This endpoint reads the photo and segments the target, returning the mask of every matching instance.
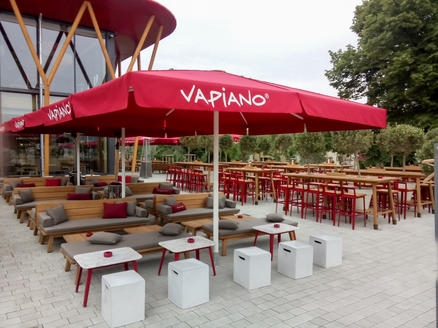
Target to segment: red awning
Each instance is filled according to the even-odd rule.
[[[365,129],[386,127],[386,110],[358,103],[234,75],[219,71],[171,71],[148,71],[132,72],[102,85],[73,95],[60,102],[45,107],[32,114],[42,119],[39,125],[45,133],[64,132],[81,132],[88,135],[120,136],[120,128],[125,127],[127,136],[146,135],[156,137],[213,134],[213,111],[220,111],[220,134],[266,134]]]

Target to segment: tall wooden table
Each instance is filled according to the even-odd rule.
[[[271,186],[273,191],[273,197],[275,201],[277,201],[277,197],[273,179],[273,174],[274,170],[272,169],[263,169],[255,167],[232,167],[230,168],[226,168],[225,170],[233,172],[241,172],[243,173],[244,179],[246,179],[248,174],[253,174],[255,179],[255,204],[258,205],[259,196],[259,180],[260,174],[265,173],[269,173],[270,175]]]
[[[379,214],[385,214],[387,213],[392,215],[392,220],[393,224],[397,224],[397,221],[395,212],[391,182],[392,182],[398,179],[394,177],[386,177],[380,178],[373,176],[342,175],[337,175],[317,174],[313,173],[309,174],[301,173],[287,173],[284,175],[290,178],[306,180],[339,181],[340,183],[353,182],[359,183],[368,184],[372,186],[373,198],[372,210],[374,225],[374,229],[378,229],[378,218]],[[390,207],[389,209],[379,210],[377,203],[377,185],[381,184],[386,182],[388,192]]]
[[[374,169],[370,169],[368,170],[360,170],[360,174],[367,175],[387,177],[393,177],[400,178],[405,180],[410,179],[415,179],[417,196],[416,199],[416,209],[417,209],[416,213],[418,217],[421,217],[422,205],[426,205],[429,203],[423,203],[421,199],[421,180],[424,176],[424,173],[420,172],[406,171],[394,171]],[[359,174],[357,170],[343,170],[348,174]],[[432,207],[434,211],[434,203],[432,203]]]

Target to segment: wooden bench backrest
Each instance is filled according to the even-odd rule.
[[[156,206],[159,204],[164,204],[164,201],[167,197],[172,196],[176,199],[177,202],[183,202],[187,209],[205,207],[206,205],[206,200],[208,196],[211,193],[192,193],[188,194],[184,194],[164,195],[156,195],[154,199],[154,210],[156,210]],[[219,196],[223,196],[223,192],[219,192]]]
[[[115,201],[135,201],[135,198],[126,198],[122,199],[117,199],[95,200],[70,201],[66,202],[61,201],[57,202],[41,204],[37,204],[36,209],[36,216],[38,219],[38,214],[45,212],[49,208],[57,206],[63,204],[65,210],[69,220],[77,220],[91,218],[102,218],[103,215],[104,203],[115,203]]]
[[[100,176],[96,175],[94,176],[85,176],[84,180],[86,184],[93,180],[97,180],[100,182],[105,182],[108,184],[117,180],[115,175],[102,175]]]
[[[152,194],[154,188],[158,188],[160,182],[144,182],[146,183],[127,183],[126,186],[128,186],[131,190],[133,194]],[[164,183],[164,182],[162,182],[160,183]],[[169,184],[167,183],[165,183],[165,184]]]
[[[76,186],[42,186],[44,187],[18,188],[14,188],[13,194],[18,195],[20,191],[29,189],[32,190],[33,195],[36,200],[51,200],[62,199],[66,200],[68,193],[75,193],[76,189]],[[88,187],[92,188],[92,185],[84,185],[80,187]]]
[[[12,181],[19,181],[21,180],[22,182],[27,184],[34,183],[36,187],[43,186],[45,186],[46,182],[47,179],[62,178],[64,177],[21,177],[19,178],[6,178],[4,179],[4,183],[9,183]]]

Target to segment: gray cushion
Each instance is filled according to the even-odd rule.
[[[225,200],[225,207],[230,208],[236,208],[236,206],[237,202],[235,201],[229,200]]]
[[[173,185],[169,183],[160,183],[158,187],[160,189],[173,189]]]
[[[191,208],[193,209],[189,209],[179,212],[173,213],[166,215],[162,215],[167,219],[174,219],[195,218],[200,216],[204,216],[206,217],[211,216],[213,215],[213,211],[212,209],[202,208]],[[219,214],[222,215],[234,214],[239,212],[239,210],[237,209],[223,208],[225,209],[219,209]]]
[[[75,191],[77,193],[86,194],[91,193],[91,187],[84,187],[76,186]]]
[[[180,194],[180,189],[176,187],[171,188],[173,189],[173,193],[176,194]]]
[[[10,180],[9,185],[13,187],[11,188],[16,188],[18,184],[22,184],[24,182],[21,180],[17,180],[15,181],[11,181]]]
[[[269,222],[280,222],[284,221],[284,217],[280,214],[275,213],[271,213],[266,216],[266,220]]]
[[[96,191],[92,191],[92,198],[93,200],[97,200],[100,199],[101,195],[97,192]]]
[[[125,196],[128,197],[134,195],[130,188],[128,187],[130,186],[125,186]]]
[[[142,208],[138,206],[136,206],[135,213],[136,211],[135,216],[138,217],[148,217],[148,210],[144,208]]]
[[[135,176],[131,176],[131,183],[138,183],[138,181],[139,177]]]
[[[163,241],[175,239],[175,236],[169,236],[163,235],[157,231],[152,231],[136,234],[124,235],[122,239],[118,244],[114,245],[107,245],[91,244],[86,241],[81,242],[65,243],[61,244],[61,248],[63,252],[67,256],[72,259],[75,255],[89,252],[105,250],[122,247],[130,247],[136,250],[143,250],[158,247],[158,242]],[[189,234],[184,233],[179,236],[179,238],[192,236]]]
[[[164,216],[166,216],[172,213],[172,209],[171,206],[163,204],[159,204],[158,203],[157,208],[158,213]]]
[[[45,227],[50,227],[55,225],[54,219],[50,217],[50,216],[45,213],[41,213],[40,212],[38,221],[40,226]]]
[[[174,198],[176,197],[171,196],[164,199],[164,204],[167,205],[176,205],[177,203],[176,199]]]
[[[60,186],[65,186],[67,185],[69,181],[68,177],[62,177],[60,181]]]
[[[3,191],[12,191],[13,189],[12,185],[10,184],[4,184],[3,189]]]
[[[225,196],[219,196],[219,208],[221,209],[225,208],[226,203],[226,199]],[[206,207],[212,209],[213,207],[213,198],[212,196],[208,196],[206,202]]]
[[[60,205],[53,207],[47,209],[46,212],[54,221],[55,226],[56,225],[66,221],[68,221],[68,217],[64,209],[64,207],[61,203]]]
[[[146,201],[145,199],[144,205],[145,203],[145,208],[149,210],[152,209],[153,209],[153,205],[154,203],[153,199],[147,199]]]
[[[255,233],[253,226],[266,224],[266,222],[267,222],[265,218],[255,218],[257,219],[250,220],[246,220],[240,221],[237,229],[233,230],[219,229],[219,236],[232,235],[244,233]],[[207,224],[202,226],[202,229],[211,232],[213,231],[213,227],[212,224]],[[293,221],[286,221],[283,223],[289,224],[294,226],[298,226],[298,223]]]
[[[87,238],[88,243],[96,244],[113,245],[118,243],[122,238],[122,236],[118,234],[109,232],[96,232],[91,236]]]
[[[21,198],[23,203],[33,202],[35,199],[32,190],[28,189],[24,190],[20,190],[19,193],[19,194]]]
[[[174,223],[168,223],[164,225],[159,231],[161,234],[169,236],[176,236],[180,234],[181,234],[184,229],[184,228],[182,225]]]
[[[219,229],[234,230],[236,230],[238,227],[238,223],[230,220],[220,220],[219,223]]]
[[[23,199],[22,201],[21,197],[17,196],[14,198],[14,206],[15,206],[23,204]]]
[[[70,220],[51,227],[42,227],[41,230],[48,234],[58,234],[71,232],[82,231],[86,232],[92,229],[96,229],[103,230],[107,227],[112,227],[116,226],[121,227],[129,225],[137,225],[148,224],[148,218],[132,217],[128,217],[126,218],[114,218],[110,219],[94,218],[74,220]]]
[[[136,214],[136,201],[127,201],[127,216],[135,216]],[[117,204],[122,203],[124,203],[124,201],[116,201]]]

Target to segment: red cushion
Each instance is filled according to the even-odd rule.
[[[96,187],[100,187],[107,186],[107,183],[105,182],[98,182],[93,185]]]
[[[173,189],[158,188],[154,188],[153,190],[153,194],[173,194]]]
[[[113,203],[104,203],[104,211],[103,218],[126,218],[127,216],[127,202],[122,202],[124,203],[111,204]]]
[[[131,181],[131,176],[125,176],[125,181],[126,183],[130,183]],[[118,176],[118,181],[122,181],[122,176]]]
[[[91,200],[92,198],[92,194],[90,193],[68,193],[67,198],[67,200]]]
[[[20,183],[22,184],[17,184],[16,188],[17,187],[19,188],[28,187],[35,187],[35,184],[33,183]]]
[[[49,186],[60,186],[61,179],[46,179],[46,184],[44,185]]]
[[[186,205],[185,207],[184,203],[180,202],[174,205],[170,205],[172,209],[172,213],[174,213],[186,210]]]

